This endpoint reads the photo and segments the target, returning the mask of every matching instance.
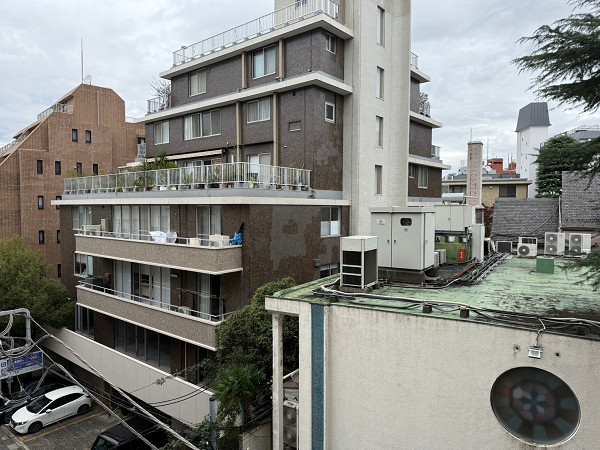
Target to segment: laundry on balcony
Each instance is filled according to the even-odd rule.
[[[177,239],[177,232],[173,231],[164,232],[162,231],[150,231],[149,233],[153,239],[155,243],[175,243]]]

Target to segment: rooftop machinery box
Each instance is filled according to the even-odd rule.
[[[435,217],[435,230],[445,232],[455,232],[466,233],[468,228],[476,223],[476,209],[473,205],[457,204],[446,204],[442,205],[434,205]]]
[[[435,226],[435,213],[433,209],[418,207],[385,207],[385,208],[371,208],[371,233],[378,238],[378,259],[380,267],[409,270],[426,270],[434,265]]]

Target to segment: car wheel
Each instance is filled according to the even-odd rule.
[[[86,414],[90,409],[90,406],[86,404],[82,404],[78,409],[77,413],[80,415]]]
[[[34,434],[38,432],[42,429],[43,426],[41,422],[35,422],[29,426],[28,432]]]

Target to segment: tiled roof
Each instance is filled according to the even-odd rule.
[[[593,178],[591,184],[589,178],[583,177],[579,174],[575,172],[562,172],[562,219],[563,227],[580,229],[581,228],[596,230],[600,229],[600,175]]]
[[[556,232],[558,229],[558,198],[538,198],[514,199],[498,198],[495,203],[492,226],[491,237],[497,240],[510,240],[517,241],[519,236],[536,237],[543,241],[545,232],[548,231]]]
[[[527,105],[519,110],[517,126],[515,131],[518,132],[528,127],[541,126],[550,126],[550,123],[547,103],[543,102],[535,102]]]

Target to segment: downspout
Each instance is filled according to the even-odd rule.
[[[559,196],[558,201],[558,231],[559,233],[562,232],[562,215],[561,206],[562,206],[561,199],[562,201],[562,196]]]

